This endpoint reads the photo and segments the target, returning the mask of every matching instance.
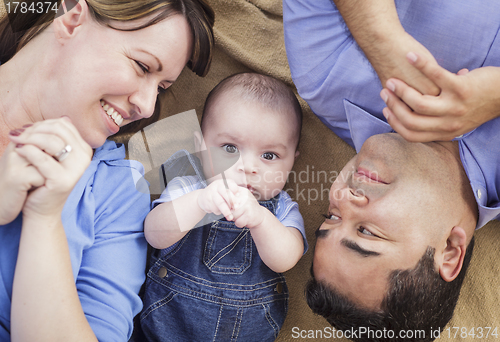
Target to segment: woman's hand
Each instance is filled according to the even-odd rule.
[[[86,143],[68,118],[40,121],[28,127],[10,132],[10,139],[16,146],[13,152],[25,161],[25,168],[34,168],[44,180],[42,184],[29,190],[22,209],[23,217],[19,248],[13,284],[11,314],[11,330],[12,340],[27,341],[38,340],[42,341],[75,340],[97,341],[82,308],[74,280],[68,243],[61,217],[61,213],[68,196],[89,164],[92,153],[91,147]],[[65,154],[63,149],[72,150]],[[26,329],[27,323],[33,329]]]
[[[388,106],[382,110],[389,124],[408,141],[421,142],[444,140],[451,140],[476,128],[486,122],[500,116],[500,67],[483,67],[470,71],[463,69],[454,74],[442,68],[433,60],[420,55],[408,53],[408,61],[441,88],[441,92],[438,96],[423,95],[399,79],[389,79],[386,84],[388,89],[382,89],[381,96]]]
[[[24,170],[26,174],[33,167],[44,180],[44,183],[38,179],[33,183],[22,209],[24,217],[60,217],[63,208],[67,198],[89,164],[92,156],[92,149],[82,138],[70,119],[65,117],[59,119],[45,120],[28,127],[23,131],[19,130],[9,136],[11,141],[17,145],[14,150],[25,162]],[[63,160],[59,153],[66,148],[71,150]]]
[[[0,225],[7,224],[14,220],[21,211],[25,203],[28,192],[34,188],[42,186],[45,182],[45,178],[38,172],[38,170],[16,152],[15,143],[10,143],[0,159]]]

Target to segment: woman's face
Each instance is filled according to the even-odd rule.
[[[122,31],[97,24],[88,16],[84,23],[75,28],[71,37],[63,41],[57,66],[53,71],[54,77],[49,80],[40,105],[44,118],[59,117],[63,115],[69,116],[85,140],[94,148],[101,146],[107,137],[118,132],[119,128],[133,121],[149,117],[153,114],[155,102],[159,91],[168,88],[177,78],[186,64],[191,53],[192,37],[190,28],[185,18],[180,15],[174,15],[154,25],[135,31]],[[142,22],[136,21],[132,23],[112,22],[113,27],[124,29],[135,27]]]

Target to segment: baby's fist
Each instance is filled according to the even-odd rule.
[[[198,199],[198,206],[207,213],[212,213],[219,216],[221,214],[225,216],[227,220],[233,220],[233,215],[231,211],[234,201],[234,194],[238,191],[238,187],[235,182],[231,180],[227,180],[228,189],[222,180],[216,180],[200,192]]]
[[[251,229],[261,224],[265,215],[262,214],[262,210],[267,210],[259,204],[255,197],[248,189],[243,187],[239,187],[237,192],[235,195],[234,209],[233,211],[234,221],[236,226],[241,228],[246,227]]]

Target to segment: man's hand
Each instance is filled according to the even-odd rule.
[[[439,66],[435,60],[411,51],[407,57],[408,63],[418,69],[442,90],[438,96],[424,95],[401,80],[391,78],[386,83],[387,89],[383,89],[380,94],[388,106],[383,112],[389,124],[408,141],[421,142],[444,140],[449,140],[466,133],[486,122],[500,116],[500,67],[484,67],[469,71],[464,69],[454,74]]]
[[[433,80],[414,66],[408,63],[406,56],[409,51],[414,51],[428,60],[437,63],[431,53],[421,44],[406,32],[403,32],[398,35],[392,36],[390,40],[380,44],[371,48],[367,48],[365,52],[366,55],[380,79],[382,85],[385,85],[390,78],[396,78],[402,80],[407,84],[422,94],[433,95],[438,95],[440,90]]]
[[[431,53],[420,43],[405,31],[399,20],[394,0],[334,0],[335,3],[352,35],[378,75],[383,86],[389,78],[399,78],[423,94],[438,95],[440,90],[437,85],[419,70],[406,62],[406,54],[410,51],[414,51],[429,59],[434,59]]]

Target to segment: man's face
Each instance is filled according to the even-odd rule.
[[[448,202],[454,173],[446,166],[451,164],[443,152],[443,148],[435,143],[425,144],[409,143],[396,134],[375,135],[367,140],[359,153],[347,164],[331,187],[327,217],[317,232],[317,239],[313,262],[313,271],[316,279],[331,286],[357,304],[367,309],[378,310],[388,288],[388,278],[391,272],[397,269],[409,269],[415,267],[428,246],[436,247],[446,243],[445,231],[450,223],[451,208],[452,202]]]

